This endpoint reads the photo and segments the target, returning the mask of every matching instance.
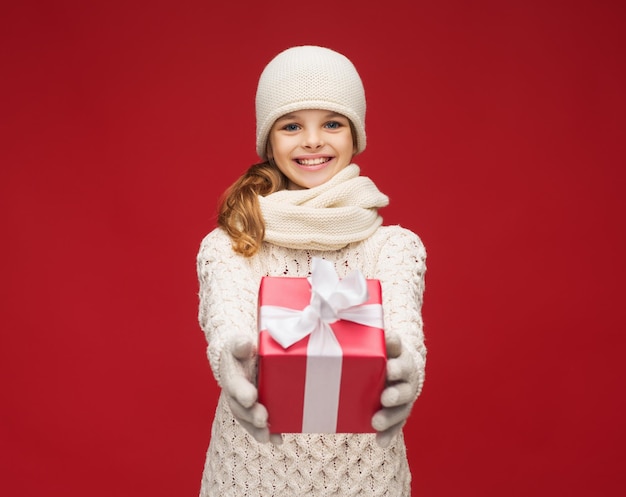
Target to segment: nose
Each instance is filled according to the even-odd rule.
[[[324,145],[323,138],[321,134],[318,130],[314,129],[304,131],[306,132],[303,135],[303,147],[309,149],[318,149]]]

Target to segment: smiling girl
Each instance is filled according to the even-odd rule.
[[[409,497],[411,478],[402,429],[423,386],[426,356],[421,313],[424,283],[426,253],[419,236],[401,226],[383,226],[378,210],[388,204],[388,199],[352,160],[366,147],[365,120],[365,94],[361,80],[350,59],[325,47],[297,46],[278,54],[265,68],[259,80],[256,97],[257,149],[261,162],[250,167],[223,195],[217,227],[202,240],[197,260],[200,294],[199,322],[207,337],[210,366],[222,390],[215,416],[200,492],[201,497],[381,496]],[[372,417],[373,433],[269,434],[267,409],[258,402],[256,385],[257,299],[262,276],[308,277],[314,257],[329,260],[341,278],[357,268],[367,278],[381,280],[387,352],[387,384],[381,396],[382,409]]]

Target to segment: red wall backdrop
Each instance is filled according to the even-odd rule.
[[[400,223],[422,235],[430,256],[424,312],[429,353],[426,387],[406,428],[416,496],[621,496],[626,492],[625,373],[625,132],[624,3],[616,1],[392,1],[367,7],[362,2],[292,3],[181,1],[46,2],[26,1],[3,5],[1,17],[0,188],[1,221],[0,494],[15,496],[197,496],[217,391],[205,357],[205,341],[197,323],[195,256],[201,238],[213,227],[217,195],[255,159],[253,99],[257,77],[268,59],[290,45],[310,43],[331,46],[352,58],[362,74],[368,97],[368,148],[357,161],[392,199],[383,214],[387,223]]]

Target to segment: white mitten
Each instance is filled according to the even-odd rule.
[[[241,335],[234,335],[226,343],[220,359],[220,372],[222,388],[226,394],[230,408],[234,417],[257,441],[262,443],[271,442],[277,444],[282,443],[282,437],[278,435],[270,435],[267,421],[268,415],[266,408],[257,402],[258,393],[253,381],[256,369],[256,344],[248,337]]]
[[[386,333],[387,363],[387,385],[381,395],[381,403],[384,407],[372,417],[372,426],[377,431],[376,438],[378,445],[384,448],[388,447],[396,434],[400,431],[411,411],[414,402],[419,392],[420,387],[418,367],[408,351],[403,348],[400,337],[393,333]]]

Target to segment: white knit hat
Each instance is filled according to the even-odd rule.
[[[365,121],[366,105],[364,87],[356,69],[350,60],[343,55],[330,49],[317,46],[295,46],[280,53],[270,61],[261,74],[256,92],[256,146],[259,157],[266,160],[266,146],[269,133],[276,119],[288,113],[306,109],[321,109],[340,113],[349,119],[356,130],[357,137],[357,153],[364,151],[366,144]]]

